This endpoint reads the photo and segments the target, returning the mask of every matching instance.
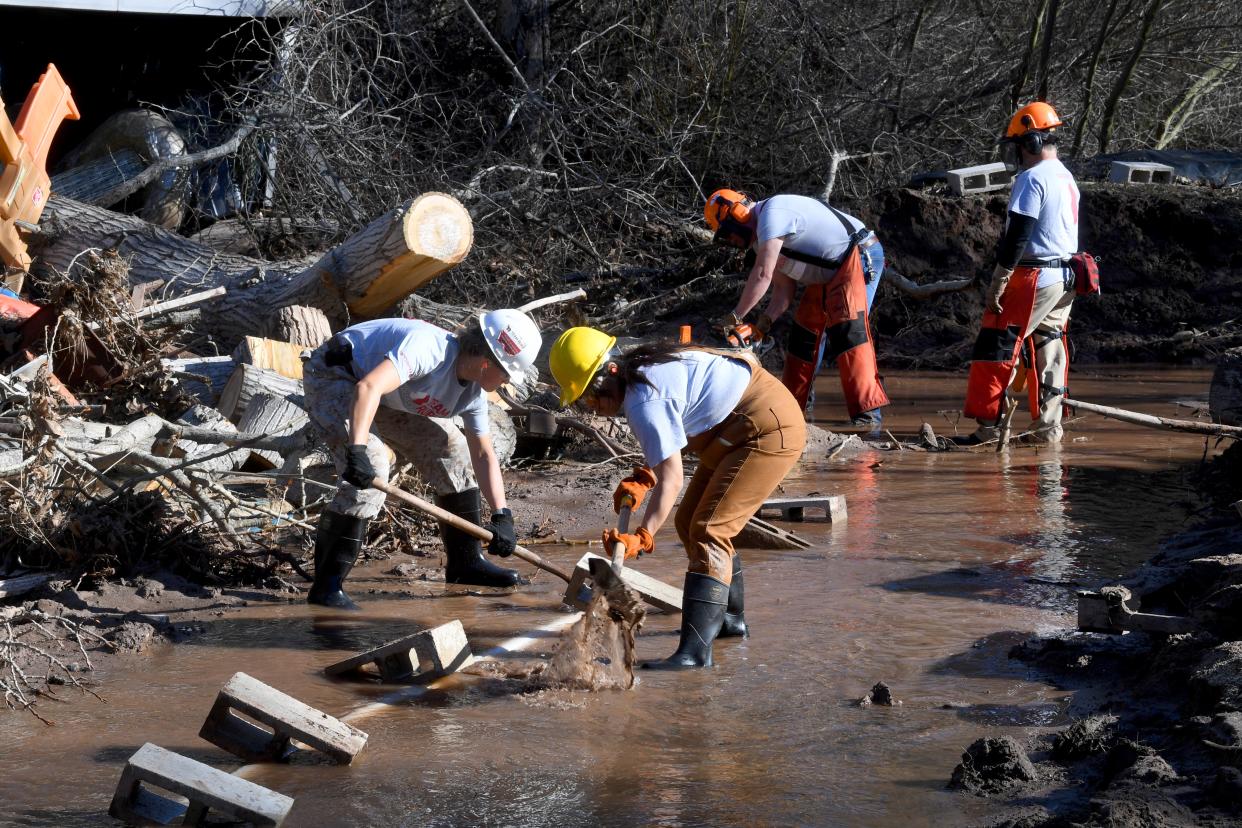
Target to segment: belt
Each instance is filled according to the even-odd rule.
[[[863,249],[868,248],[880,242],[874,231],[868,231],[868,236],[858,243],[858,248]]]
[[[1065,268],[1071,266],[1071,261],[1068,257],[1064,259],[1058,258],[1044,260],[1036,259],[1026,259],[1018,261],[1017,266],[1024,267],[1055,268]]]
[[[342,337],[334,336],[326,343],[324,357],[325,364],[330,367],[343,367],[352,374],[352,344]]]

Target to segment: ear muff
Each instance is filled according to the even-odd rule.
[[[1031,131],[1022,136],[1019,140],[1020,146],[1026,151],[1031,154],[1039,154],[1042,150],[1045,144],[1045,134],[1037,131]]]

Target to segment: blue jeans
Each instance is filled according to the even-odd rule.
[[[866,284],[866,299],[868,316],[870,314],[879,283],[882,277],[886,264],[884,251],[882,244],[876,239],[875,243],[867,247],[860,249],[860,258]],[[820,341],[816,363],[816,376],[822,366],[826,346],[827,337],[823,336]],[[806,404],[809,411],[813,408],[815,397],[813,384]],[[878,420],[880,416],[880,409],[875,409],[873,419]],[[866,412],[863,417],[874,412]]]

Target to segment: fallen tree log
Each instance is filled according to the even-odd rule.
[[[1242,440],[1242,427],[1167,418],[1064,398],[1063,403],[1072,408],[1097,414],[1117,420],[1147,427],[1186,432],[1209,436],[1226,437]]]
[[[36,253],[40,267],[68,271],[79,254],[89,248],[117,249],[129,263],[131,285],[162,280],[161,300],[219,287],[227,288],[228,294],[201,307],[201,329],[218,337],[229,348],[246,336],[271,329],[271,315],[290,304],[317,307],[339,326],[349,317],[373,318],[380,315],[413,291],[461,261],[472,246],[473,230],[469,214],[455,198],[439,193],[426,193],[382,215],[315,261],[273,262],[219,252],[138,219],[53,195],[43,213]]]
[[[940,281],[924,284],[917,283],[891,268],[885,268],[882,277],[883,282],[891,285],[904,294],[916,299],[925,300],[944,294],[961,291],[976,285],[979,280],[975,278]]]
[[[185,392],[208,405],[215,404],[236,367],[232,358],[228,356],[196,357],[162,360],[163,365],[181,385]]]
[[[279,309],[274,315],[269,333],[270,338],[312,349],[317,347],[331,337],[333,332],[330,322],[322,310],[311,307],[294,305]]]
[[[177,459],[195,461],[197,469],[205,471],[226,471],[239,468],[248,457],[249,451],[244,449],[220,455],[218,445],[201,443],[188,440],[176,441],[165,441],[164,446],[157,442],[155,453]],[[215,409],[202,405],[195,405],[178,419],[179,423],[206,428],[231,436],[238,434],[238,428]]]
[[[221,393],[217,407],[224,416],[235,420],[244,414],[252,399],[260,394],[294,398],[294,402],[301,405],[303,392],[302,380],[289,378],[275,371],[246,364],[242,364],[237,366]]]
[[[308,424],[309,418],[303,408],[288,398],[267,393],[261,393],[252,397],[238,423],[238,429],[245,432],[262,433],[278,436],[293,434]],[[256,458],[267,468],[280,468],[285,460],[279,452],[268,449],[256,449],[250,449],[251,458]]]

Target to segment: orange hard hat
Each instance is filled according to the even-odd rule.
[[[1037,101],[1022,107],[1011,118],[1004,138],[1011,139],[1019,138],[1030,132],[1050,130],[1063,125],[1061,119],[1050,104]]]
[[[742,192],[730,189],[718,189],[708,198],[704,208],[704,216],[707,224],[713,231],[717,231],[726,219],[731,219],[741,224],[746,223],[750,216],[754,202]]]

